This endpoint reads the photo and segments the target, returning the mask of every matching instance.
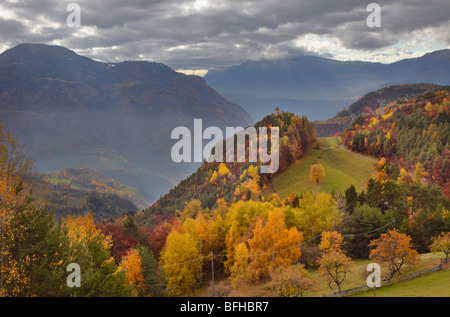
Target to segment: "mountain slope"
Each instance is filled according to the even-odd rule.
[[[450,83],[450,50],[441,50],[416,58],[404,60],[390,64],[350,61],[340,61],[313,56],[305,56],[281,60],[269,61],[265,60],[248,62],[217,72],[213,72],[204,76],[207,83],[216,89],[227,98],[242,105],[247,112],[256,120],[277,106],[296,113],[307,114],[310,119],[317,120],[323,120],[331,117],[345,106],[357,100],[361,95],[385,86],[408,83],[430,83],[445,85]]]
[[[434,91],[438,89],[446,89],[446,87],[432,84],[399,84],[401,85],[388,86],[375,91],[369,92],[348,107],[339,112],[333,117],[324,121],[316,121],[315,125],[317,136],[330,136],[344,131],[344,129],[350,126],[356,116],[366,114],[374,113],[378,110],[382,110],[385,105],[404,99],[414,98],[419,95],[428,92]]]
[[[255,128],[264,127],[279,127],[280,146],[279,151],[279,167],[276,173],[260,173],[259,166],[264,163],[248,162],[228,162],[222,163],[214,162],[210,163],[204,162],[199,169],[182,181],[167,194],[146,210],[140,222],[148,222],[155,213],[167,217],[175,215],[177,210],[182,210],[186,203],[194,199],[198,199],[204,208],[210,209],[224,201],[228,203],[238,200],[258,199],[261,195],[270,178],[277,174],[282,172],[305,154],[315,141],[315,132],[312,123],[305,117],[300,117],[292,113],[283,111],[278,115],[268,115],[254,125]],[[248,142],[245,146],[248,158]]]
[[[79,167],[77,168],[70,168],[54,173],[38,173],[36,176],[37,183],[42,187],[41,194],[43,200],[58,217],[65,216],[69,214],[83,214],[87,212],[91,212],[97,222],[109,217],[120,217],[127,212],[133,213],[149,206],[149,203],[143,198],[138,190],[119,183],[102,175],[95,171],[87,168]]]
[[[388,161],[380,173],[378,178],[390,177],[395,180],[400,177],[407,177],[400,174],[400,168],[404,168],[405,172],[409,172],[409,177],[414,174],[418,163],[423,165],[425,174],[419,176],[415,181],[420,182],[432,183],[441,187],[448,196],[450,187],[450,100],[448,90],[438,90],[429,92],[408,100],[399,100],[398,104],[387,105],[379,113],[366,115],[358,117],[349,128],[344,131],[342,139],[346,147],[354,151],[380,158],[384,158]],[[389,163],[397,164],[390,168]]]
[[[194,118],[202,118],[204,126],[248,126],[252,120],[241,107],[228,101],[207,85],[202,78],[178,73],[163,64],[147,62],[102,63],[79,55],[62,47],[37,44],[22,44],[0,54],[0,122],[25,145],[25,150],[35,161],[37,169],[47,172],[54,172],[72,166],[87,166],[123,183],[141,189],[154,197],[145,197],[152,201],[159,195],[163,195],[183,177],[193,171],[199,164],[177,165],[170,160],[170,149],[175,142],[170,138],[172,129],[177,126],[192,127]]]

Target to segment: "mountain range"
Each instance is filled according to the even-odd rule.
[[[26,155],[33,159],[37,170],[41,172],[56,172],[65,168],[82,166],[96,170],[106,176],[147,193],[146,201],[151,202],[177,184],[179,180],[193,172],[200,165],[196,163],[175,164],[171,160],[170,149],[176,141],[171,139],[171,130],[177,126],[192,127],[194,118],[202,118],[204,126],[216,126],[222,128],[226,126],[246,126],[252,123],[250,116],[238,105],[228,101],[206,84],[203,78],[181,74],[163,64],[143,61],[128,61],[117,63],[100,62],[79,55],[63,47],[38,44],[21,44],[0,54],[0,121],[6,131],[17,137],[24,146]]]
[[[389,64],[355,61],[341,61],[315,56],[304,56],[286,59],[251,61],[220,71],[215,71],[207,73],[204,78],[209,85],[214,88],[226,98],[241,105],[255,120],[259,120],[276,107],[299,114],[306,114],[310,120],[325,120],[332,117],[338,112],[354,102],[367,93],[391,85],[414,83],[430,83],[440,85],[450,85],[450,49],[432,52],[418,58],[406,59]]]

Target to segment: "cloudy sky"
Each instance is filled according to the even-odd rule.
[[[367,24],[367,17],[372,13],[367,11],[367,6],[373,1],[353,0],[152,0],[0,0],[0,53],[20,43],[40,43],[60,45],[97,60],[112,62],[128,60],[144,60],[162,62],[177,70],[194,70],[200,73],[212,69],[221,69],[250,60],[284,58],[303,55],[317,55],[342,60],[361,60],[388,63],[405,58],[421,56],[427,52],[450,47],[450,0],[419,0],[377,1],[381,9],[381,27],[370,28]],[[66,10],[69,3],[77,3],[80,8],[80,27],[68,27],[67,18],[71,13]]]

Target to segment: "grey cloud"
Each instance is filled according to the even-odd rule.
[[[211,0],[212,6],[203,10],[196,10],[192,5],[195,1],[179,0],[136,0],[132,1],[114,0],[91,1],[87,0],[25,0],[15,3],[5,2],[1,5],[14,11],[19,20],[0,20],[0,31],[3,35],[3,44],[15,45],[21,42],[58,43],[94,58],[102,60],[139,59],[143,56],[165,63],[174,68],[219,68],[241,63],[247,60],[317,54],[293,43],[298,37],[310,33],[335,38],[346,48],[358,50],[376,50],[393,44],[408,37],[415,30],[427,28],[439,28],[441,33],[438,38],[446,43],[450,42],[450,30],[441,25],[448,25],[449,0],[433,0],[426,2],[413,0],[393,1],[384,0],[378,1],[382,10],[382,29],[371,29],[366,26],[367,3],[355,0],[324,1],[297,0],[293,1],[268,0],[224,1]],[[68,28],[65,24],[68,13],[65,9],[69,2],[80,3],[82,25],[92,27],[96,32],[92,35],[80,37],[80,30]],[[40,33],[30,33],[24,21],[42,25]],[[330,58],[334,51],[320,52]],[[60,28],[54,28],[50,22],[60,23]],[[50,21],[48,27],[43,21]],[[174,49],[181,46],[185,49]]]

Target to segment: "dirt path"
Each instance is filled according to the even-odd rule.
[[[342,145],[341,145],[336,148],[340,148],[348,152],[361,157],[369,160],[373,162],[374,162],[378,161],[374,159],[360,154],[353,152],[347,149]]]

